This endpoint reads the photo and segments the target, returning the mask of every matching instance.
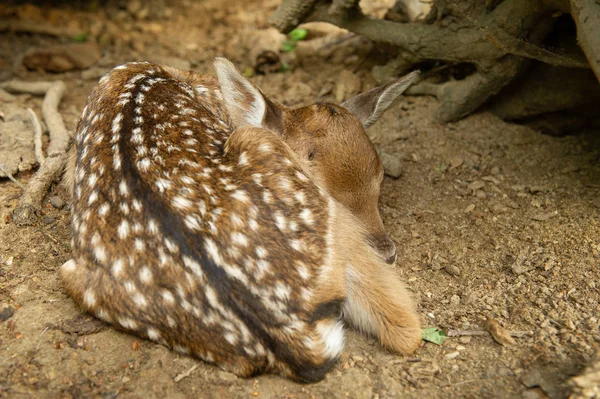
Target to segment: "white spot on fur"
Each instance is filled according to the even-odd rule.
[[[95,295],[91,289],[87,289],[84,293],[83,300],[84,304],[89,307],[92,308],[96,305],[96,299]]]
[[[123,196],[127,196],[128,194],[128,188],[127,183],[123,180],[122,180],[119,185],[119,191]]]
[[[324,347],[323,350],[323,355],[329,358],[337,358],[343,349],[344,345],[344,329],[341,321],[322,321],[317,324],[316,329],[321,336],[322,342]]]
[[[136,238],[134,242],[134,247],[136,251],[141,252],[145,249],[145,245],[142,239],[138,238]]]
[[[136,199],[135,198],[132,202],[133,207],[137,212],[141,212],[142,208],[142,205],[140,201]]]
[[[232,237],[232,241],[234,244],[246,247],[248,245],[248,241],[247,236],[241,233],[237,232],[233,234],[232,233],[231,239]]]
[[[268,254],[267,250],[263,247],[261,246],[257,246],[255,250],[256,253],[259,258],[266,258],[267,254]]]
[[[160,340],[160,336],[161,337],[159,333],[156,329],[152,328],[148,328],[147,331],[147,335],[149,339],[153,341],[157,341]]]
[[[110,208],[110,205],[107,203],[105,203],[99,207],[98,212],[99,216],[104,217],[108,212]]]
[[[297,239],[290,240],[290,245],[294,250],[299,251],[299,252],[305,250],[304,245],[302,241]]]
[[[119,226],[117,230],[117,231],[119,238],[124,239],[128,236],[130,227],[129,224],[130,223],[126,220],[123,220]]]
[[[285,217],[279,212],[277,212],[274,214],[274,218],[277,226],[282,231],[286,229],[287,221]]]
[[[177,253],[179,250],[179,249],[175,243],[171,240],[168,238],[167,237],[164,241],[169,251],[173,253]]]
[[[173,328],[174,327],[176,326],[176,322],[175,321],[171,316],[167,316],[167,322],[169,326]]]
[[[187,215],[184,219],[184,223],[188,229],[198,231],[202,230],[201,229],[200,219],[197,216],[193,215]]]
[[[151,163],[150,159],[146,158],[142,158],[138,163],[138,167],[143,171],[148,171],[151,165]]]
[[[133,330],[137,329],[137,324],[133,319],[124,317],[126,318],[120,318],[118,319],[118,323],[123,327],[128,329]]]
[[[295,193],[295,197],[298,202],[303,205],[306,203],[306,197],[304,192],[303,191],[299,191]]]
[[[241,153],[239,157],[238,166],[243,166],[248,164],[247,155],[246,151],[245,151]]]
[[[90,195],[88,199],[88,205],[90,205],[95,202],[98,198],[98,193],[97,191],[93,191]]]
[[[301,211],[300,216],[305,223],[310,226],[311,225],[314,223],[314,220],[311,209],[305,208]]]
[[[147,306],[147,301],[144,296],[140,293],[136,293],[133,297],[133,300],[137,307],[143,308]]]
[[[189,208],[192,206],[192,202],[186,198],[181,196],[177,196],[175,197],[174,197],[172,202],[174,207],[180,209],[184,210]]]
[[[140,270],[139,275],[140,281],[145,284],[149,284],[152,282],[153,276],[153,275],[149,267],[145,266]]]
[[[198,262],[191,258],[187,256],[183,256],[182,259],[184,263],[185,266],[191,269],[194,274],[199,277],[202,278],[204,277],[201,266]]]
[[[122,259],[118,259],[113,263],[112,268],[112,272],[115,277],[119,277],[121,274],[123,270],[124,265],[124,261]]]
[[[240,190],[236,190],[236,191],[232,193],[232,197],[235,199],[245,203],[248,203],[249,201],[249,197],[246,191]]]
[[[170,181],[160,178],[158,179],[157,179],[155,183],[161,193],[162,193],[166,190],[167,190],[171,188],[172,184]]]
[[[180,345],[174,345],[173,348],[173,350],[181,354],[188,355],[190,352],[188,348]]]
[[[75,271],[77,267],[77,265],[73,258],[67,261],[61,266],[62,271],[64,272],[71,273]]]
[[[175,299],[173,295],[170,291],[164,290],[162,292],[162,299],[170,304],[174,304],[175,303]]]
[[[153,235],[159,234],[158,233],[158,225],[156,221],[157,220],[151,219],[148,222],[148,232]]]
[[[123,116],[120,112],[114,119],[113,118],[111,129],[112,127],[112,132],[113,134],[117,134],[118,133],[120,129],[121,123]]]

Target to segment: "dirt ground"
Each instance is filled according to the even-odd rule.
[[[11,222],[10,213],[17,205],[20,189],[7,179],[0,180],[0,389],[0,397],[208,398],[247,397],[272,398],[489,398],[561,398],[569,395],[568,379],[584,369],[600,345],[600,133],[588,131],[562,138],[546,136],[525,127],[506,123],[487,113],[478,113],[458,123],[442,125],[431,120],[436,101],[425,97],[404,97],[368,132],[379,149],[400,161],[402,173],[398,179],[386,178],[382,187],[381,210],[388,232],[400,244],[396,269],[415,294],[424,326],[453,330],[482,330],[488,317],[511,331],[532,332],[516,339],[514,345],[502,346],[487,336],[461,336],[448,338],[441,346],[426,342],[413,357],[396,356],[374,342],[350,331],[343,357],[323,382],[303,386],[273,375],[244,380],[194,359],[171,352],[164,347],[117,331],[83,315],[64,292],[56,271],[70,256],[69,206],[55,208],[48,199],[57,196],[68,202],[68,195],[57,186],[48,196],[38,225],[20,228]],[[72,132],[90,89],[103,72],[125,61],[148,60],[209,72],[213,57],[225,54],[243,70],[251,66],[257,51],[281,39],[267,29],[266,19],[278,1],[173,1],[168,9],[147,7],[142,2],[81,2],[81,8],[62,2],[48,6],[0,4],[0,19],[33,22],[37,26],[47,24],[68,32],[61,36],[0,31],[0,80],[15,78],[33,81],[63,79],[68,89],[60,111]],[[343,33],[320,27],[286,59],[296,69],[252,78],[267,94],[289,105],[319,101],[334,101],[374,85],[365,56],[370,45],[361,39],[333,40]],[[71,32],[91,32],[88,41],[99,43],[101,58],[91,67],[57,74],[23,68],[20,57],[28,50],[72,42]],[[0,110],[9,103],[40,112],[41,98],[28,95],[0,99]],[[15,176],[25,184],[31,175],[21,172]]]

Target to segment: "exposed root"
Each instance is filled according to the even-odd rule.
[[[71,37],[77,33],[71,29],[67,29],[43,23],[23,20],[19,20],[17,21],[0,21],[0,32],[12,32],[21,33],[42,34],[57,37]]]
[[[37,211],[41,208],[42,201],[53,181],[57,180],[64,169],[67,157],[67,152],[70,141],[70,136],[64,124],[62,117],[58,111],[58,107],[65,91],[65,86],[62,81],[48,82],[24,82],[13,81],[0,84],[0,87],[10,92],[36,94],[45,94],[42,106],[42,115],[50,133],[50,143],[47,157],[36,173],[26,186],[20,199],[18,207],[13,210],[13,219],[17,224],[30,225],[35,223]]]
[[[9,179],[23,190],[25,190],[25,186],[22,185],[19,181],[15,179],[13,175],[9,172],[1,165],[0,164],[0,169]]]
[[[35,134],[34,139],[34,144],[36,160],[41,168],[45,165],[45,158],[43,153],[42,144],[42,135],[43,133],[41,125],[35,113],[31,108],[27,108],[31,119]]]
[[[570,0],[571,8],[571,15],[577,27],[578,39],[578,43],[586,55],[590,65],[599,82],[600,80],[600,33],[598,28],[600,25],[600,4],[594,0]]]
[[[375,42],[398,46],[398,56],[387,65],[373,69],[378,82],[387,81],[413,68],[418,63],[435,61],[444,65],[454,65],[464,63],[474,65],[476,71],[462,80],[451,80],[441,83],[424,80],[408,91],[413,94],[428,94],[436,96],[442,104],[435,114],[438,120],[446,122],[460,119],[484,105],[504,88],[517,79],[534,61],[555,67],[577,69],[592,69],[600,81],[600,9],[594,0],[564,0],[504,0],[489,2],[484,6],[477,2],[469,3],[465,0],[433,0],[432,12],[424,22],[402,23],[372,18],[362,13],[355,0],[310,1],[284,0],[270,20],[282,32],[288,32],[301,22],[327,22],[368,38]],[[547,50],[542,45],[554,27],[556,16],[569,11],[578,27],[578,39],[587,59],[581,53]]]

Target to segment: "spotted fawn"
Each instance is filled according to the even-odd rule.
[[[344,344],[344,322],[377,339],[389,350],[407,355],[420,344],[420,322],[408,292],[388,263],[395,262],[396,246],[385,233],[377,206],[383,170],[375,150],[365,131],[415,79],[416,73],[354,97],[340,105],[317,104],[294,109],[287,108],[266,97],[226,59],[215,60],[216,77],[145,63],[130,63],[111,70],[93,89],[78,125],[70,170],[73,198],[72,214],[73,258],[62,266],[61,275],[66,291],[82,308],[116,327],[167,346],[180,353],[195,356],[243,377],[271,371],[302,382],[320,381],[337,360]]]

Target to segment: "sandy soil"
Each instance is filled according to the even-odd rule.
[[[531,331],[511,346],[501,346],[488,336],[450,337],[440,346],[426,342],[412,358],[390,354],[373,341],[350,331],[344,356],[324,381],[313,385],[299,385],[272,375],[246,380],[157,345],[116,331],[82,314],[62,289],[56,270],[70,257],[69,207],[55,208],[46,199],[38,225],[18,228],[10,218],[21,190],[9,180],[0,180],[0,388],[0,397],[147,397],[376,398],[392,397],[429,398],[471,398],[488,397],[559,398],[569,396],[567,380],[585,367],[600,344],[600,135],[596,131],[560,138],[545,136],[527,128],[503,122],[484,111],[455,124],[441,125],[430,118],[436,104],[434,99],[409,97],[400,100],[369,132],[377,147],[401,161],[402,174],[398,179],[386,178],[382,187],[381,207],[385,225],[400,247],[396,268],[415,294],[424,326],[455,330],[481,330],[489,317],[511,331]],[[68,128],[73,130],[90,88],[104,71],[125,61],[146,59],[210,72],[212,57],[225,54],[242,69],[250,67],[258,48],[268,48],[277,37],[266,29],[266,19],[278,1],[210,1],[181,1],[167,10],[123,7],[112,1],[103,8],[70,8],[63,3],[50,7],[0,5],[0,16],[16,21],[33,20],[73,31],[92,31],[89,40],[98,42],[103,56],[90,69],[54,74],[24,69],[19,58],[31,48],[70,42],[70,37],[0,32],[0,76],[32,80],[63,79],[69,88],[61,109]],[[336,31],[322,30],[287,58],[296,70],[253,78],[266,93],[289,105],[335,99],[374,85],[365,58],[369,45],[359,38],[331,44]],[[0,108],[8,102],[40,111],[41,99],[26,95],[0,100]],[[48,195],[68,201],[66,193],[57,187]],[[20,172],[16,177],[24,184],[30,176]]]

